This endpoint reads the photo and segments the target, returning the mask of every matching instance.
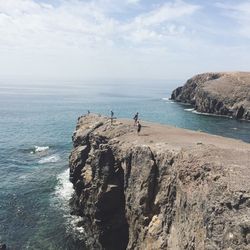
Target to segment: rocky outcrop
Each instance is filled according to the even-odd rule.
[[[249,165],[250,145],[242,142],[185,130],[147,123],[143,123],[142,134],[138,137],[131,121],[122,120],[115,121],[112,126],[107,118],[96,115],[90,115],[79,118],[76,131],[73,136],[74,148],[70,156],[70,178],[73,183],[75,191],[72,203],[73,213],[82,216],[84,228],[83,236],[88,249],[108,249],[112,250],[133,249],[170,249],[174,250],[183,249],[211,250],[224,249],[245,250],[250,248],[250,186],[249,182],[250,170]]]
[[[179,102],[188,103],[194,106],[198,112],[209,113],[219,115],[231,116],[237,119],[241,119],[250,120],[250,73],[244,72],[236,72],[232,73],[208,73],[197,75],[187,81],[184,86],[176,88],[171,95],[171,99]]]
[[[6,250],[7,249],[6,244],[0,243],[0,250]]]

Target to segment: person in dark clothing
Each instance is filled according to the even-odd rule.
[[[111,119],[110,117],[111,121],[111,126],[113,123],[114,113],[111,109]]]
[[[133,120],[134,118],[134,125],[137,125],[138,117],[139,113],[137,112],[134,117]]]
[[[137,132],[138,136],[141,130],[141,125],[139,121],[137,121]]]

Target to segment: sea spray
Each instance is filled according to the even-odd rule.
[[[62,210],[64,214],[64,218],[66,219],[66,229],[69,234],[71,234],[79,239],[81,238],[81,233],[85,233],[84,227],[80,226],[82,221],[82,217],[70,214],[70,207],[69,203],[72,196],[74,192],[73,185],[69,180],[69,169],[68,169],[58,175],[57,179],[58,183],[55,189],[55,191],[52,200],[52,204],[56,206],[57,208]]]
[[[33,146],[35,147],[31,149],[33,150],[30,151],[31,154],[44,152],[48,150],[49,150],[49,146]]]
[[[38,162],[39,164],[54,163],[58,162],[60,160],[60,156],[57,154],[53,154],[53,155],[46,157],[41,158]]]

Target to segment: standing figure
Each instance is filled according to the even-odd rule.
[[[137,134],[138,136],[141,130],[141,125],[139,121],[137,121]]]
[[[113,124],[114,112],[111,110],[110,114],[111,112],[111,119],[110,117],[111,121],[111,126]]]
[[[139,113],[137,112],[134,117],[133,120],[134,118],[134,125],[137,125],[138,117]]]
[[[89,110],[87,111],[88,115],[90,115],[90,111]]]

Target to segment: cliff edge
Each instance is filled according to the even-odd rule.
[[[74,186],[75,192],[72,202],[73,213],[82,216],[84,228],[82,236],[88,249],[108,249],[112,250],[133,249],[167,249],[176,250],[181,249],[213,250],[222,249],[243,250],[250,249],[250,144],[239,141],[187,130],[175,128],[168,126],[143,122],[142,133],[138,136],[131,120],[116,120],[112,126],[107,117],[92,114],[79,118],[73,137],[74,148],[69,158],[70,168],[70,179]]]
[[[206,73],[197,75],[193,77],[186,82],[184,86],[179,87],[172,92],[171,99],[177,101],[192,104],[198,112],[209,113],[219,115],[231,116],[237,119],[241,119],[250,120],[250,72],[232,72],[230,73]]]

